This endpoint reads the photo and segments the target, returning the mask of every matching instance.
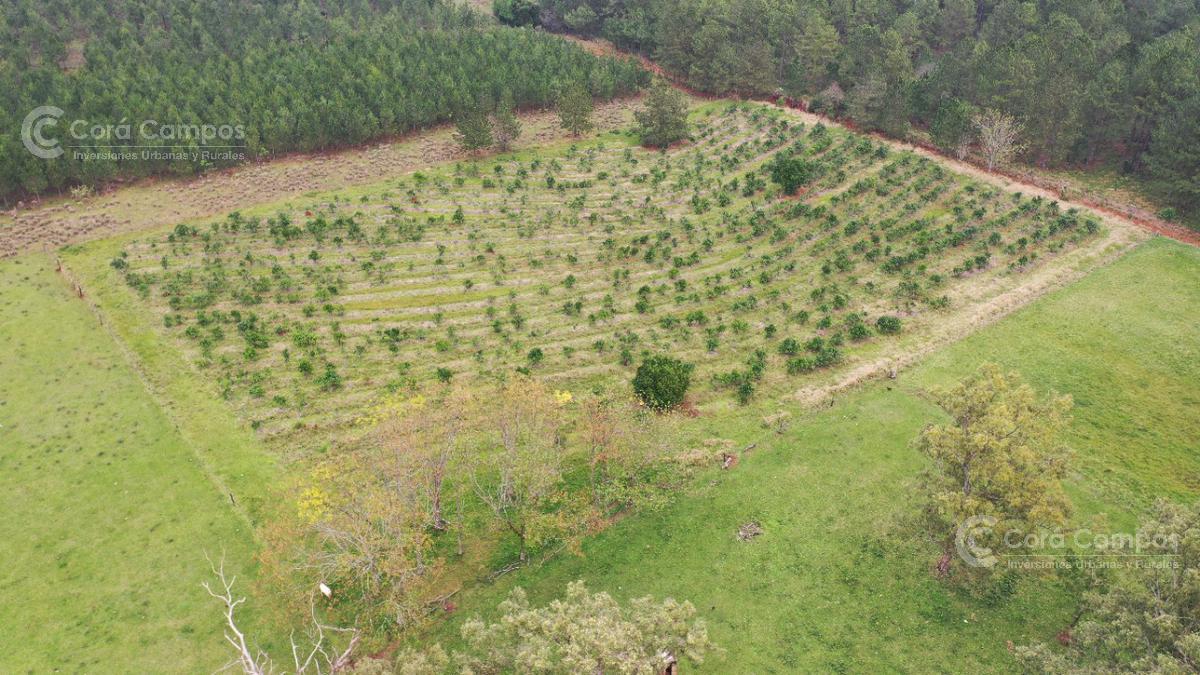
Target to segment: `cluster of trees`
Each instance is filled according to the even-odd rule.
[[[1080,675],[1087,673],[1184,673],[1200,671],[1200,539],[1195,535],[1200,529],[1200,504],[1187,506],[1160,500],[1140,524],[1139,532],[1145,541],[1162,543],[1141,550],[1146,565],[1133,566],[1123,574],[1089,575],[1083,581],[1085,589],[1065,650],[1042,644],[1018,647],[1016,652],[1026,672]]]
[[[938,142],[949,151],[962,150],[971,133],[975,115],[990,109],[1011,115],[1023,126],[1024,157],[1043,165],[1111,160],[1130,172],[1153,178],[1167,196],[1183,208],[1200,208],[1200,127],[1196,122],[1200,108],[1200,10],[1194,2],[1152,0],[1137,3],[1004,0],[891,0],[811,2],[709,0],[496,0],[496,14],[503,21],[606,37],[622,47],[652,56],[691,85],[709,92],[815,97],[816,104],[833,113],[848,115],[864,126],[902,135],[912,121],[932,129]]]
[[[570,545],[617,514],[631,510],[660,507],[696,460],[673,445],[673,417],[656,414],[632,399],[591,394],[577,399],[569,392],[552,390],[535,380],[520,375],[493,387],[441,386],[432,397],[403,396],[386,401],[365,414],[360,422],[369,429],[364,441],[321,460],[290,489],[281,511],[266,529],[262,579],[293,619],[306,615],[305,590],[327,584],[341,599],[342,618],[376,634],[403,628],[423,613],[442,561],[457,546],[461,556],[463,536],[487,528],[503,533],[519,566],[533,552],[555,542]]]
[[[293,648],[298,664],[312,662],[334,671],[346,665],[370,614],[348,579],[370,577],[397,584],[422,562],[412,551],[453,525],[441,507],[446,494],[457,494],[448,481],[460,480],[523,544],[547,536],[560,537],[594,505],[598,512],[626,508],[662,488],[645,479],[647,467],[669,455],[648,448],[667,436],[628,416],[629,408],[598,397],[572,402],[571,397],[524,378],[500,386],[481,416],[475,393],[450,388],[435,402],[405,402],[401,414],[389,403],[372,412],[376,492],[358,474],[328,490],[306,491],[298,505],[301,518],[321,534],[316,546],[292,561],[289,577],[300,580],[311,648]],[[951,420],[922,429],[914,445],[932,461],[921,482],[929,529],[945,548],[937,572],[989,593],[1014,593],[1016,581],[995,562],[963,559],[962,524],[988,517],[988,528],[970,534],[972,551],[999,552],[1030,535],[1067,531],[1071,507],[1062,485],[1073,457],[1061,440],[1072,405],[1070,396],[1040,396],[1016,374],[989,364],[935,398]],[[1054,646],[1035,644],[1012,649],[1027,672],[1194,672],[1200,665],[1200,508],[1160,501],[1143,521],[1136,537],[1107,552],[1137,555],[1145,564],[1114,570],[1098,567],[1056,568],[1066,587],[1079,592],[1079,609]],[[680,659],[699,662],[716,650],[691,603],[642,598],[623,605],[604,593],[591,593],[580,581],[568,586],[565,598],[534,608],[519,588],[499,608],[500,618],[492,624],[476,618],[463,623],[461,644],[449,654],[438,645],[400,651],[396,665],[400,673],[487,672],[663,672]],[[233,597],[231,582],[216,568],[221,585],[208,591],[224,605],[228,639],[246,673],[265,672],[270,658],[250,649],[233,616],[243,600]],[[594,504],[575,503],[562,482],[569,464],[581,459],[589,475],[571,482],[590,484]],[[355,628],[342,630],[318,621],[317,604],[322,617],[336,615],[340,606],[351,609]],[[646,363],[643,373],[666,373],[676,382],[680,364],[661,359]],[[763,418],[764,427],[782,432],[789,417],[783,413]],[[412,518],[386,505],[407,494]],[[384,672],[391,664],[361,660],[365,672]],[[405,583],[412,612],[418,586]],[[334,473],[313,474],[328,486]],[[571,403],[579,404],[576,415],[563,413]],[[658,418],[643,412],[642,422]]]
[[[469,7],[442,0],[408,0],[275,3],[220,0],[180,3],[167,0],[14,1],[0,11],[0,126],[13,132],[0,137],[0,201],[81,185],[92,186],[114,178],[134,178],[157,173],[188,174],[242,159],[217,155],[205,163],[171,158],[130,161],[77,161],[71,152],[50,161],[25,152],[19,133],[26,115],[37,106],[52,105],[65,111],[58,125],[43,127],[43,135],[66,145],[147,145],[138,132],[144,120],[173,125],[226,125],[242,129],[236,137],[218,141],[250,159],[294,151],[311,151],[358,143],[446,121],[457,111],[506,97],[511,108],[546,107],[569,87],[603,99],[630,93],[647,83],[647,74],[632,60],[592,56],[573,44],[537,31],[486,25]],[[157,142],[182,143],[182,150],[202,150],[205,142],[194,137]],[[85,119],[83,140],[70,135],[70,122]]]
[[[516,114],[511,94],[505,92],[499,102],[493,107],[482,101],[474,102],[453,114],[456,130],[454,136],[457,142],[470,152],[477,152],[492,146],[502,152],[508,151],[521,134],[522,125]],[[456,218],[462,217],[460,209],[456,214]]]
[[[475,152],[494,146],[499,151],[507,151],[521,132],[521,124],[514,111],[511,95],[506,91],[498,103],[492,104],[486,97],[469,103],[453,115],[456,126],[455,138],[465,149]],[[651,86],[645,105],[634,113],[638,125],[635,130],[644,146],[664,149],[674,143],[689,138],[690,127],[687,117],[687,105],[682,93],[663,80],[658,80]],[[594,110],[592,93],[580,83],[570,83],[557,94],[556,107],[561,127],[578,137],[594,128],[592,117]]]
[[[512,144],[520,135],[522,129],[520,121],[516,116],[511,94],[505,90],[498,103],[492,103],[486,95],[469,102],[452,115],[456,127],[455,138],[467,151],[476,152],[493,147],[502,152],[509,150]],[[561,127],[577,137],[593,129],[594,125],[592,118],[594,111],[593,94],[582,82],[570,82],[559,90],[554,101],[559,118]],[[682,97],[677,95],[679,106],[677,114],[683,115],[686,127],[686,108],[683,104]],[[655,87],[656,93],[669,88],[661,84]],[[652,100],[661,100],[661,93],[657,99],[652,94]],[[638,115],[646,114],[645,110]]]

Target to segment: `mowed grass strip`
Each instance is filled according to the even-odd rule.
[[[0,548],[4,560],[0,576],[0,672],[206,672],[221,666],[228,658],[221,636],[219,607],[199,585],[209,574],[206,551],[218,559],[224,550],[228,570],[239,574],[245,590],[254,543],[247,525],[205,475],[192,452],[84,303],[73,296],[46,256],[34,255],[0,261],[0,402]]]
[[[348,311],[363,310],[381,310],[406,309],[426,307],[440,307],[462,303],[476,302],[507,295],[512,291],[506,287],[499,287],[477,291],[396,295],[362,300],[355,300],[344,303],[343,307]]]
[[[584,544],[581,556],[566,555],[460,594],[457,615],[421,639],[454,642],[461,619],[481,613],[488,616],[514,585],[526,587],[534,604],[550,601],[574,578],[619,597],[670,596],[694,602],[725,654],[697,670],[718,673],[865,672],[1014,672],[1007,643],[1049,642],[1071,620],[1075,602],[1054,576],[1015,571],[1015,593],[973,596],[939,583],[931,572],[939,552],[913,525],[920,502],[913,485],[927,463],[909,444],[923,425],[946,419],[926,395],[927,387],[955,382],[989,359],[1017,370],[1039,389],[1073,394],[1077,404],[1067,441],[1078,452],[1080,470],[1069,486],[1082,524],[1103,513],[1114,528],[1132,527],[1139,510],[1156,495],[1193,500],[1200,491],[1186,480],[1200,464],[1200,421],[1194,413],[1200,392],[1200,339],[1193,320],[1200,310],[1200,250],[1156,239],[1078,283],[1054,293],[934,357],[897,381],[871,384],[839,400],[833,408],[802,417],[786,434],[764,436],[756,415],[777,409],[771,405],[701,418],[714,435],[759,443],[733,471],[715,472],[662,512],[632,516]],[[748,543],[736,540],[739,525],[758,521],[766,533]]]

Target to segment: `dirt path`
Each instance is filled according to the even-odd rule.
[[[114,188],[87,199],[58,198],[0,213],[0,259],[23,251],[58,248],[64,245],[201,218],[224,215],[236,209],[298,197],[307,193],[378,183],[423,167],[470,159],[453,140],[451,126],[446,125],[352,149],[323,153],[289,155],[265,162],[248,164],[187,179],[156,178]],[[523,134],[515,146],[516,150],[568,140],[570,136],[559,126],[556,113],[549,111],[522,113]],[[631,123],[636,98],[597,105],[593,119],[599,132],[623,128]]]

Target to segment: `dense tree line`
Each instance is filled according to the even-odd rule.
[[[645,83],[646,75],[632,61],[593,57],[578,47],[538,31],[491,26],[466,8],[440,0],[416,0],[296,2],[216,0],[183,3],[166,0],[13,0],[0,9],[0,126],[11,131],[0,140],[0,200],[77,185],[164,172],[184,174],[239,160],[76,161],[70,152],[54,160],[41,159],[25,151],[18,132],[27,114],[37,106],[52,105],[64,110],[63,121],[43,132],[63,144],[138,145],[141,121],[154,120],[162,124],[241,126],[240,136],[208,143],[245,146],[246,160],[279,152],[321,150],[403,132],[450,119],[454,112],[484,101],[510,100],[516,107],[548,106],[570,84],[602,99],[628,93]],[[129,123],[131,134],[79,140],[68,133],[70,120],[88,120],[81,130]],[[194,150],[204,143],[182,141]]]
[[[952,152],[969,128],[972,115],[985,108],[1013,114],[1024,127],[1025,158],[1042,166],[1112,161],[1125,171],[1151,177],[1180,207],[1200,208],[1200,136],[1194,119],[1200,104],[1200,5],[1194,0],[1144,0],[1136,2],[1053,0],[800,0],[648,0],[496,0],[496,16],[513,23],[536,22],[550,29],[602,36],[625,48],[648,54],[696,88],[715,93],[811,95],[826,111],[848,115],[863,125],[901,135],[911,122],[936,129],[935,140]]]

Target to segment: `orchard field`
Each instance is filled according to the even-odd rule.
[[[100,247],[89,257],[123,277],[144,313],[261,436],[290,447],[334,439],[374,400],[442,381],[493,378],[519,370],[566,388],[628,379],[644,352],[666,352],[699,365],[693,404],[723,406],[810,388],[858,365],[895,359],[924,339],[962,327],[972,311],[1074,255],[1109,252],[1115,236],[1093,215],[958,175],[936,162],[835,127],[806,123],[771,105],[714,103],[694,111],[696,141],[661,153],[635,147],[629,135],[613,133],[540,152],[527,151],[418,171],[387,183],[198,222]],[[769,161],[785,147],[816,165],[816,176],[797,197],[782,198],[769,179]]]

